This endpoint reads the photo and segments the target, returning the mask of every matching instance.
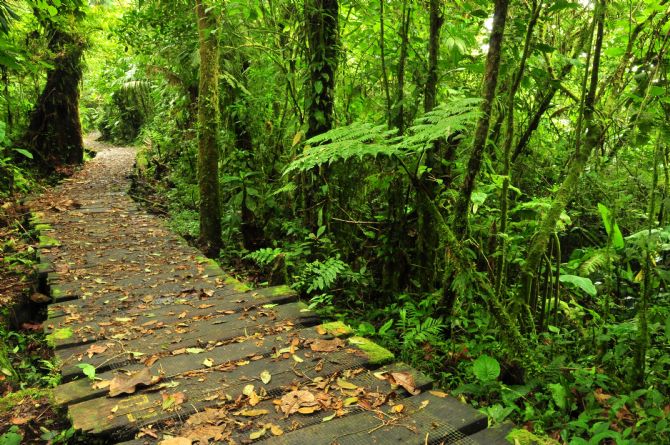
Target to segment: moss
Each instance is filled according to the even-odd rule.
[[[238,280],[231,276],[227,275],[224,274],[224,284],[231,286],[235,290],[239,292],[246,292],[251,290],[251,288],[247,285]]]
[[[296,292],[293,289],[286,285],[278,285],[268,289],[271,289],[271,296],[291,295],[292,294]]]
[[[34,229],[39,232],[51,231],[54,228],[49,224],[43,223],[39,223],[34,225]]]
[[[340,336],[347,336],[353,334],[354,331],[351,327],[340,321],[335,321],[333,322],[325,323],[320,326],[326,333],[337,337]]]
[[[366,338],[360,337],[353,337],[349,339],[349,343],[357,347],[367,354],[371,364],[378,365],[389,363],[394,360],[394,354]]]
[[[39,263],[37,266],[37,272],[41,274],[47,273],[53,271],[53,266],[51,263],[45,262],[43,263]]]
[[[506,437],[509,442],[515,445],[559,445],[558,442],[548,437],[540,437],[524,429],[515,429],[510,432]]]
[[[52,390],[40,388],[28,388],[9,393],[5,396],[0,398],[0,413],[6,412],[23,403],[27,399],[38,400],[46,397],[50,400],[52,400]]]
[[[51,247],[56,247],[61,245],[59,241],[54,238],[51,237],[46,235],[39,235],[39,246],[40,248]]]
[[[56,340],[65,340],[71,338],[74,334],[71,328],[61,328],[55,330],[50,334],[46,336],[47,345],[48,343],[51,347],[55,346]]]

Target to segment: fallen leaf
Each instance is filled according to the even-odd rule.
[[[262,430],[255,431],[251,433],[249,437],[250,437],[251,440],[255,440],[260,438],[264,436],[266,432],[266,429],[262,429]]]
[[[209,358],[207,358],[201,363],[205,366],[208,367],[208,368],[213,366],[213,360]]]
[[[421,391],[416,388],[414,378],[410,373],[406,372],[391,372],[390,375],[393,381],[393,383],[402,387],[409,393],[413,395],[418,395]]]
[[[260,377],[261,380],[263,384],[267,384],[270,382],[272,377],[269,371],[265,370],[261,372]]]
[[[338,338],[330,340],[316,339],[310,344],[310,349],[315,352],[333,352],[340,348],[345,347],[345,342]]]
[[[404,405],[402,404],[397,404],[392,407],[391,410],[394,413],[401,413],[404,409]]]
[[[198,348],[186,348],[186,352],[190,354],[198,354],[206,351],[204,350],[206,349]]]
[[[161,380],[160,376],[151,376],[151,368],[144,368],[140,371],[129,375],[120,374],[113,378],[109,387],[109,396],[114,397],[123,394],[131,394],[135,392],[138,385],[150,386]]]
[[[444,392],[435,390],[430,390],[429,393],[433,395],[441,398],[445,398],[448,397],[448,394]]]
[[[182,404],[183,404],[186,399],[185,393],[181,392],[176,393],[172,394],[163,393],[162,396],[163,401],[162,404],[162,409],[167,411],[173,409]]]
[[[321,325],[317,325],[315,329],[318,334],[321,335],[325,335],[327,334],[327,330]]]
[[[341,388],[343,389],[354,390],[358,389],[358,386],[338,377],[337,381],[337,385]]]
[[[311,414],[321,409],[322,408],[318,405],[315,405],[311,406],[299,407],[298,412],[302,414]]]
[[[352,405],[358,403],[359,400],[358,397],[349,397],[343,401],[343,406],[347,407]]]
[[[250,396],[254,391],[254,385],[250,384],[247,384],[243,389],[242,394],[248,396]]]
[[[287,416],[297,412],[302,407],[306,407],[315,405],[318,403],[314,395],[310,391],[304,390],[295,390],[286,394],[281,398],[280,405],[281,411]]]
[[[284,432],[282,428],[277,425],[273,424],[271,424],[270,429],[271,433],[275,436],[280,436],[284,434]]]
[[[108,347],[103,345],[96,344],[92,344],[87,350],[86,353],[89,358],[93,357],[93,355],[97,354],[101,354],[107,351]]]
[[[34,416],[29,416],[25,417],[12,417],[9,422],[13,425],[23,425],[29,422],[34,419]]]

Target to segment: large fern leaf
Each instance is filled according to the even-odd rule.
[[[387,130],[385,125],[375,125],[367,123],[357,123],[337,128],[312,138],[305,142],[305,151],[286,167],[284,174],[296,171],[306,171],[321,165],[357,158],[384,156],[388,157],[409,154],[425,149],[434,141],[463,131],[475,121],[479,114],[480,99],[459,99],[443,105],[417,119],[406,135],[396,138],[396,130]]]

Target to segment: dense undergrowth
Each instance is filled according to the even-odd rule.
[[[221,220],[220,262],[259,285],[289,283],[324,317],[343,321],[394,351],[397,357],[429,373],[445,390],[483,410],[494,424],[507,421],[565,444],[669,444],[670,296],[668,292],[670,237],[669,52],[670,9],[665,1],[425,1],[397,0],[366,2],[351,0],[205,1],[213,29],[199,35],[192,2],[186,0],[104,1],[26,1],[18,20],[0,23],[3,100],[0,133],[0,192],[3,197],[32,190],[31,167],[44,160],[22,137],[59,51],[49,47],[51,31],[66,31],[88,50],[80,112],[85,129],[97,128],[108,141],[141,145],[134,196],[152,210],[167,216],[174,229],[199,246],[211,241],[200,232],[204,219]],[[31,349],[38,336],[6,332],[12,365],[49,369]],[[219,69],[207,92],[211,113],[199,113],[202,66]],[[217,129],[212,142],[219,160],[203,160],[203,128]],[[201,195],[203,166],[218,175],[218,188]],[[3,257],[27,258],[10,240],[21,238],[21,229],[3,244]],[[35,372],[25,384],[49,387],[49,373]],[[215,57],[200,60],[204,43],[216,46]],[[219,212],[201,212],[203,201],[221,207]]]

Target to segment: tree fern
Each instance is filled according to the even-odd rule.
[[[284,174],[296,171],[306,171],[321,165],[357,158],[384,156],[388,157],[409,154],[426,149],[433,141],[453,135],[464,130],[478,118],[478,106],[480,99],[458,99],[448,104],[441,105],[416,120],[405,136],[395,137],[396,130],[387,130],[385,125],[374,125],[367,123],[357,123],[337,128],[312,138],[305,142],[306,146],[305,151],[286,167]]]

